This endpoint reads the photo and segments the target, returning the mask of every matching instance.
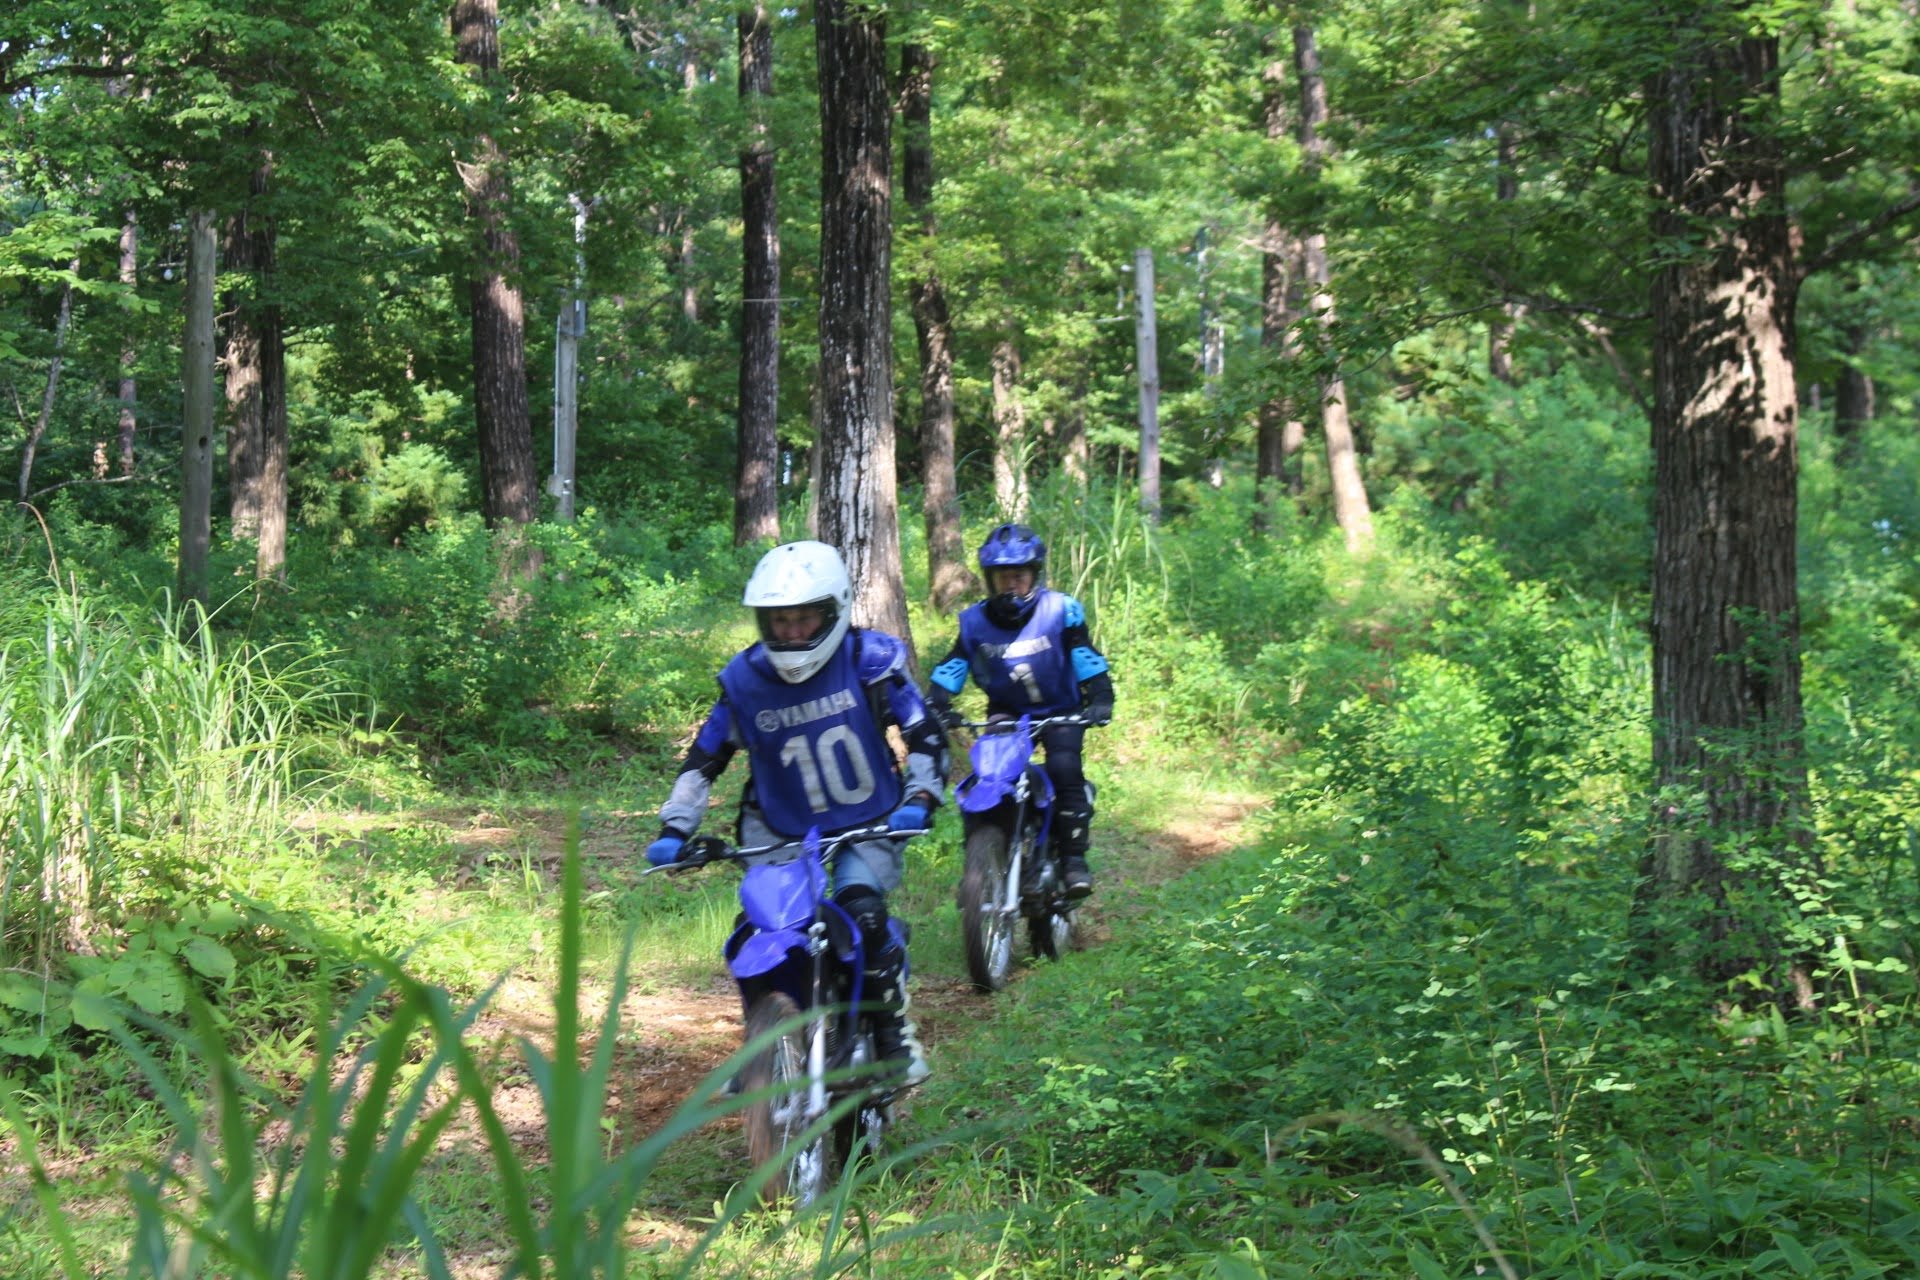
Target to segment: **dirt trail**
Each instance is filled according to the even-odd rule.
[[[740,1043],[742,1021],[737,992],[718,969],[706,985],[627,993],[621,1007],[621,1032],[607,1113],[621,1141],[632,1142],[654,1131]],[[1178,876],[1195,864],[1230,849],[1241,839],[1244,821],[1266,803],[1252,794],[1213,794],[1183,806],[1181,820],[1158,831],[1117,836],[1108,860],[1123,874],[1124,884],[1108,891],[1125,895]],[[913,984],[913,1012],[923,1040],[936,1056],[941,1043],[963,1036],[981,1018],[983,999],[962,976],[920,975]],[[543,983],[515,979],[505,984],[476,1033],[483,1039],[525,1036],[543,1047],[550,1045],[553,1019],[552,992]],[[537,1090],[523,1072],[508,1072],[493,1096],[496,1109],[529,1160],[539,1160],[546,1139]],[[1081,911],[1083,947],[1096,947],[1108,941],[1125,907],[1097,893]],[[528,832],[471,823],[455,837],[476,861],[484,860],[488,848],[527,840]],[[591,883],[595,864],[612,865],[632,858],[627,842],[589,837],[582,843]],[[582,990],[582,1028],[599,1026],[610,991],[602,984]],[[565,845],[559,833],[542,833],[536,855],[557,873]]]

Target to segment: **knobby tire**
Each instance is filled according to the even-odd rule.
[[[963,938],[968,972],[976,988],[987,993],[1004,989],[1010,977],[1013,963],[1013,923],[998,910],[1005,899],[1009,861],[1007,832],[995,822],[983,822],[966,835],[963,873],[959,891]]]
[[[780,1160],[781,1165],[760,1191],[761,1201],[770,1205],[789,1197],[802,1205],[813,1202],[832,1184],[836,1144],[823,1131],[796,1149],[788,1144],[807,1127],[807,1026],[791,1025],[748,1063],[741,1082],[749,1093],[780,1085],[770,1096],[755,1100],[744,1111],[750,1161],[756,1169]],[[785,993],[773,992],[756,997],[745,1019],[745,1038],[750,1043],[799,1014],[798,1005]]]

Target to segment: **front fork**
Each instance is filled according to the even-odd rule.
[[[1012,791],[1013,819],[1009,832],[1009,861],[1004,887],[1004,899],[1000,909],[1002,915],[1011,920],[1019,918],[1024,872],[1024,859],[1028,842],[1025,838],[1025,825],[1029,817],[1028,807],[1032,788],[1030,774],[1023,770]]]
[[[825,1010],[827,995],[824,989],[826,954],[829,947],[826,922],[816,918],[809,929],[807,946],[812,972],[812,1011],[815,1015],[810,1026],[808,1054],[808,1087],[806,1121],[810,1125],[827,1112],[828,1096],[825,1080],[827,1070],[828,1014]]]

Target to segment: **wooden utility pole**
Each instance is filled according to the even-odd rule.
[[[186,272],[185,334],[183,344],[183,394],[182,483],[180,502],[178,593],[181,603],[196,601],[204,611],[208,601],[211,496],[213,475],[215,310],[214,301],[216,267],[213,213],[203,210],[191,215]],[[189,628],[197,628],[197,618],[187,617]]]
[[[1157,340],[1154,262],[1151,248],[1136,249],[1134,270],[1137,299],[1136,352],[1139,383],[1138,419],[1140,431],[1139,467],[1138,471],[1141,505],[1150,519],[1157,522],[1160,512],[1160,430],[1158,420],[1160,385],[1157,364]]]

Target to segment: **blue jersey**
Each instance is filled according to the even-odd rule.
[[[856,638],[850,633],[827,663],[804,682],[789,685],[773,672],[758,644],[735,656],[718,676],[734,729],[748,754],[757,803],[769,826],[784,836],[799,837],[815,824],[830,832],[882,819],[899,805],[905,793],[894,753],[868,699],[856,658]]]
[[[984,601],[961,613],[956,651],[965,656],[969,672],[987,696],[990,708],[1041,716],[1076,711],[1081,704],[1080,681],[1083,677],[1063,638],[1070,613],[1079,614],[1079,605],[1070,596],[1044,588],[1024,624],[1016,630],[1000,627],[988,617]]]

